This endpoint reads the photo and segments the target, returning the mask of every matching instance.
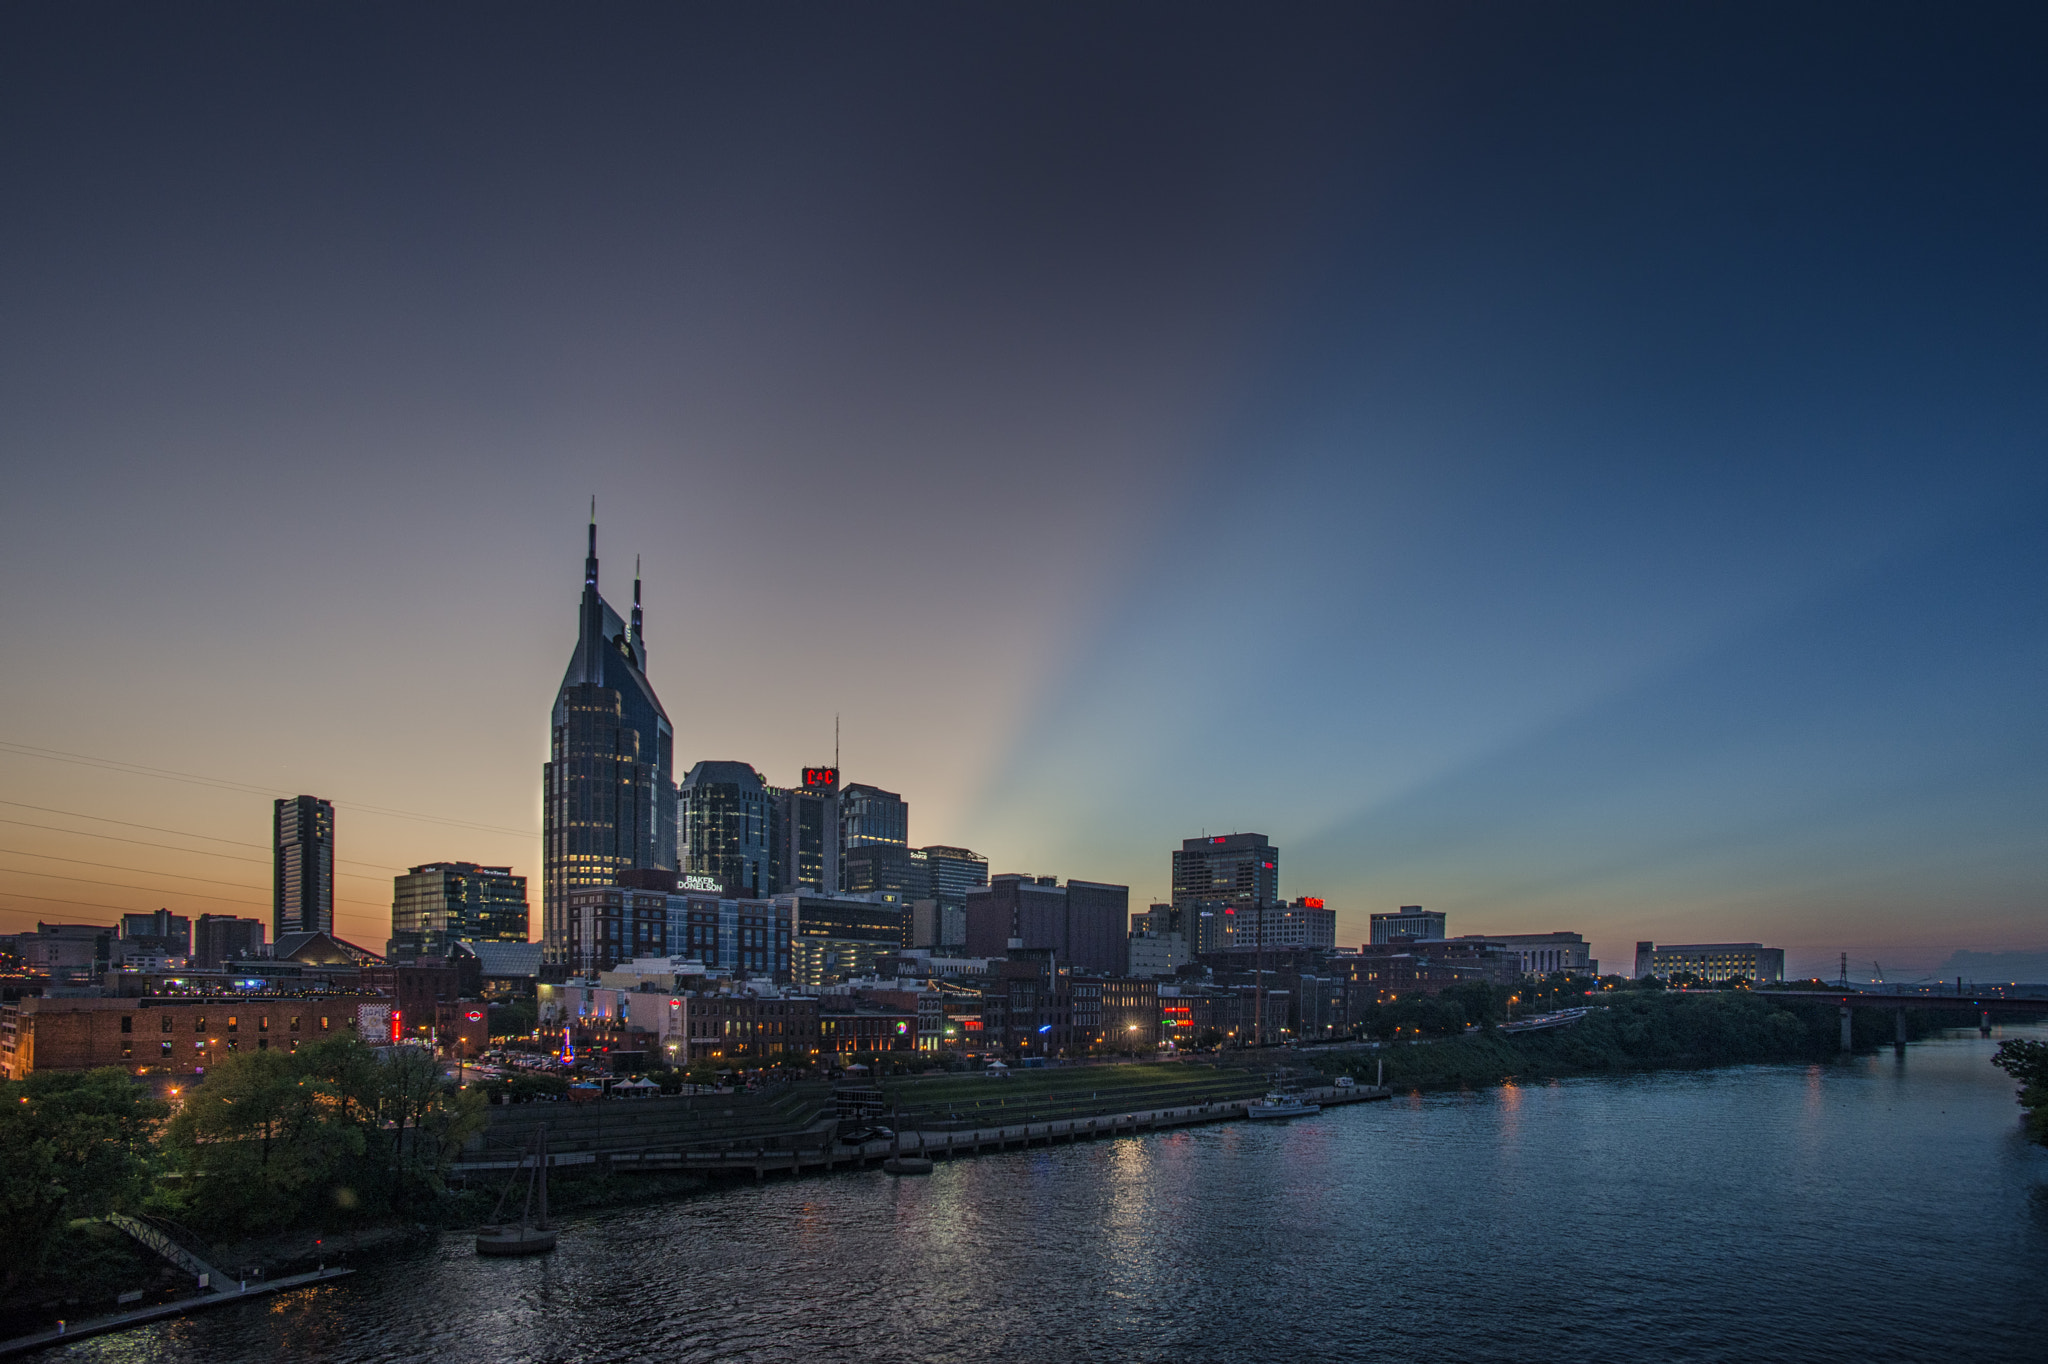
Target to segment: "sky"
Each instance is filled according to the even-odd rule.
[[[903,793],[915,843],[966,844],[1005,869],[1129,883],[1135,908],[1166,894],[1170,849],[1202,832],[1263,831],[1281,848],[1282,892],[1324,896],[1355,943],[1372,912],[1417,903],[1448,912],[1451,932],[1578,930],[1623,970],[1637,940],[1782,944],[1795,973],[1925,976],[1965,953],[2048,950],[2048,330],[2048,86],[2037,77],[2048,17],[2030,6],[989,5],[8,7],[0,35],[0,931],[155,907],[268,915],[268,799],[305,791],[337,802],[341,934],[382,944],[394,871],[435,858],[507,864],[535,879],[547,712],[573,644],[588,500],[597,497],[604,591],[622,604],[642,563],[651,674],[676,727],[678,760],[742,759],[784,784],[841,738],[844,775]]]

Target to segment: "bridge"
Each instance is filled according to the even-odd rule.
[[[1979,1031],[1984,1036],[1990,1035],[1993,1017],[2038,1016],[2048,1013],[2048,999],[2015,997],[1985,992],[1938,994],[1762,989],[1753,989],[1747,992],[1757,997],[1781,1001],[1835,1006],[1839,1010],[1841,1047],[1845,1052],[1852,1049],[1852,1012],[1858,1008],[1890,1009],[1895,1015],[1895,1049],[1902,1052],[1907,1042],[1906,1013],[1910,1010],[1976,1011],[1979,1015]]]

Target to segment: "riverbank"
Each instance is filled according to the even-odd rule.
[[[1586,1002],[1598,1006],[1572,1026],[1511,1035],[1493,1029],[1452,1037],[1370,1047],[1366,1044],[1308,1051],[1300,1059],[1322,1075],[1357,1074],[1370,1080],[1383,1060],[1388,1085],[1421,1089],[1492,1086],[1508,1081],[1740,1065],[1829,1061],[1840,1057],[1838,1014],[1833,1007],[1786,1005],[1737,991],[1628,991],[1605,992]],[[1890,1011],[1859,1010],[1855,1020],[1856,1051],[1872,1050],[1893,1040]],[[1917,1040],[1943,1028],[1974,1024],[1975,1016],[1932,1008],[1907,1011],[1908,1036]]]

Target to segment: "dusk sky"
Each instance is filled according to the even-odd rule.
[[[381,949],[394,870],[436,858],[512,864],[538,887],[539,780],[550,705],[574,643],[588,501],[597,498],[604,593],[622,608],[642,558],[651,674],[675,726],[678,763],[738,758],[779,784],[829,755],[840,716],[845,776],[904,794],[914,843],[965,843],[1007,869],[1130,883],[1134,909],[1166,894],[1169,849],[1203,831],[1259,830],[1282,847],[1282,891],[1325,896],[1354,944],[1372,911],[1418,903],[1450,913],[1450,932],[1581,930],[1608,968],[1629,969],[1635,939],[1782,944],[1792,972],[1932,973],[1956,950],[2048,950],[2048,22],[2038,6],[985,5],[10,7],[0,21],[0,696],[0,932],[160,906],[269,917],[269,797],[308,792],[337,802],[340,934]]]

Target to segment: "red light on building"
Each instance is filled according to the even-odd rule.
[[[485,1015],[480,1011],[468,1011],[465,1015],[468,1021],[473,1022],[481,1021]]]
[[[680,998],[670,998],[669,1003],[670,1007],[679,1007],[681,1003]]]
[[[1210,839],[1212,844],[1223,844],[1226,840],[1226,836],[1215,836]]]
[[[402,1040],[402,1011],[394,1009],[390,1015],[390,1041],[395,1044]]]
[[[1229,915],[1234,915],[1236,911],[1234,908],[1226,907],[1224,912]]]
[[[1275,869],[1275,863],[1269,861],[1261,863],[1262,869]]]
[[[1305,908],[1321,910],[1325,907],[1324,899],[1319,897],[1303,897],[1302,904]]]

